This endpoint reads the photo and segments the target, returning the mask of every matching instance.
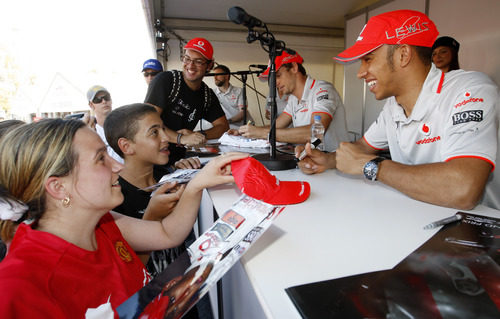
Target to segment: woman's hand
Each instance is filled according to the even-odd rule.
[[[189,182],[188,187],[193,187],[197,190],[202,190],[202,189],[226,183],[234,182],[234,178],[231,174],[231,169],[230,165],[231,161],[245,158],[249,156],[249,153],[229,152],[215,158],[209,161],[201,171],[197,173],[193,179]]]

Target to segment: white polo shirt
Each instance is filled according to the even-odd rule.
[[[473,157],[482,159],[490,163],[494,166],[495,162],[497,143],[497,134],[495,104],[498,98],[498,88],[484,73],[459,70],[443,73],[433,64],[423,86],[414,108],[409,118],[405,116],[403,109],[396,101],[394,97],[388,99],[377,119],[370,127],[364,136],[365,141],[375,149],[390,149],[392,160],[402,163],[411,165],[446,161],[461,157]]]
[[[235,87],[230,84],[226,92],[222,92],[219,87],[216,87],[215,92],[218,98],[222,108],[228,120],[232,118],[239,113],[243,106],[243,101],[242,88]],[[238,121],[240,122],[231,123],[237,126],[243,125],[243,121]],[[252,120],[247,113],[247,121]]]
[[[305,85],[302,97],[300,101],[293,95],[289,96],[287,104],[283,113],[289,115],[292,119],[293,128],[312,124],[314,114],[327,114],[332,120],[325,132],[323,144],[325,150],[330,152],[336,150],[342,141],[348,141],[347,127],[346,123],[345,110],[341,99],[338,93],[332,84],[328,82],[314,79],[308,76]]]

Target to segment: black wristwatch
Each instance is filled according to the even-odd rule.
[[[379,165],[379,163],[386,159],[387,158],[381,157],[377,157],[365,163],[363,170],[364,175],[368,180],[375,181],[377,176]]]

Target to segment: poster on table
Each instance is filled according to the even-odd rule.
[[[445,226],[430,239],[392,269],[291,287],[285,290],[303,318],[473,318],[500,318],[500,219],[458,212],[463,216],[461,221]]]

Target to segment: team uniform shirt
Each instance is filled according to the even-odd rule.
[[[277,108],[277,112],[276,116],[279,116],[284,110],[288,102],[289,95],[285,94],[280,97],[279,96],[278,92],[276,92],[276,98],[275,96]],[[270,103],[267,103],[266,106],[266,110],[270,112],[271,112],[271,107]],[[267,99],[268,102],[270,97],[270,96],[268,96]]]
[[[105,143],[107,150],[108,154],[114,159],[120,163],[123,164],[124,162],[123,158],[118,155],[112,148],[108,143],[106,138],[105,136],[105,132],[103,127],[96,123],[96,131],[99,136],[100,136],[101,140]]]
[[[459,70],[444,73],[436,68],[433,63],[410,117],[406,117],[403,108],[399,106],[394,97],[389,98],[377,119],[370,127],[364,136],[365,141],[375,149],[390,149],[392,160],[405,164],[412,165],[447,161],[455,158],[466,157],[480,158],[490,163],[494,166],[495,162],[497,143],[497,134],[495,104],[498,98],[498,88],[484,73]]]
[[[230,84],[226,92],[222,92],[219,87],[216,86],[215,93],[218,98],[224,112],[228,120],[232,118],[237,115],[244,106],[242,91],[243,88],[235,87]],[[244,124],[242,119],[241,121],[230,123],[236,126],[240,126]],[[247,121],[252,119],[247,112]]]
[[[84,318],[88,309],[111,304],[113,310],[146,284],[149,280],[149,276],[140,260],[122,236],[111,214],[107,213],[101,219],[95,230],[97,245],[97,251],[89,251],[76,246],[52,234],[32,229],[31,226],[23,223],[19,225],[6,257],[0,264],[0,312],[4,318]]]
[[[316,80],[308,76],[305,85],[303,94],[300,101],[293,95],[289,96],[287,104],[283,113],[289,115],[292,119],[293,127],[310,125],[313,114],[327,114],[332,120],[324,135],[324,150],[328,151],[332,151],[336,150],[342,141],[348,141],[345,111],[342,101],[338,93],[332,84],[325,81]]]

